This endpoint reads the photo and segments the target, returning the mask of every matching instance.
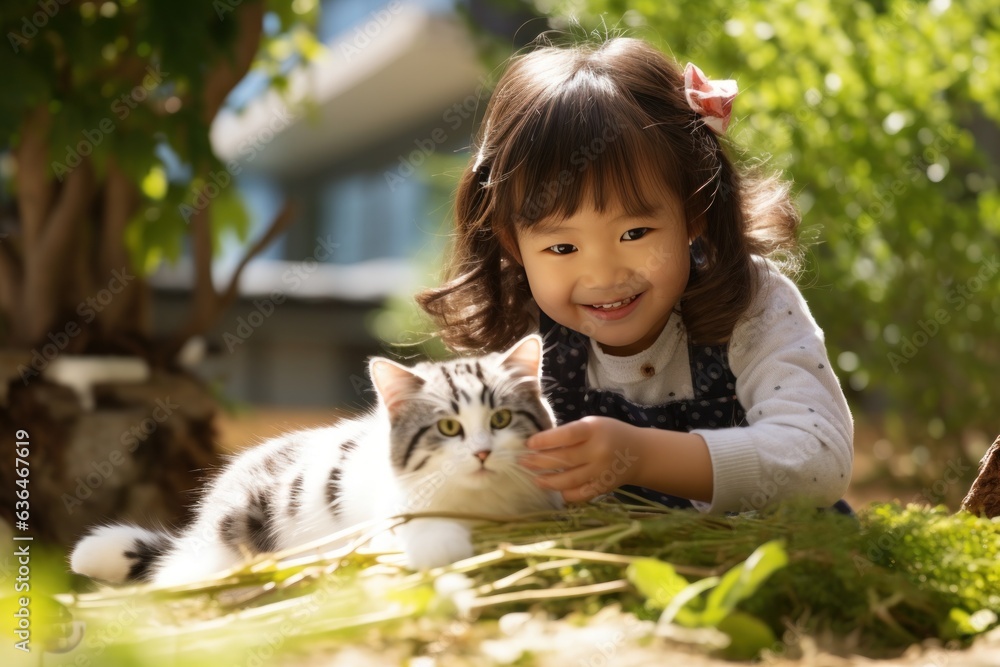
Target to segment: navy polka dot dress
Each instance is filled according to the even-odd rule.
[[[633,404],[618,392],[586,387],[589,338],[556,323],[544,313],[540,313],[540,332],[544,338],[544,371],[547,384],[546,390],[560,425],[590,415],[611,417],[638,426],[688,432],[695,429],[709,429],[747,426],[745,410],[738,400],[735,391],[736,379],[728,363],[728,345],[689,345],[690,370],[694,397],[690,399],[677,399],[660,405],[644,406]],[[673,508],[693,508],[691,501],[643,487],[628,485],[621,489]],[[847,513],[852,513],[844,501],[839,501],[834,509]]]

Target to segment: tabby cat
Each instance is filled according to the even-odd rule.
[[[442,362],[422,362],[410,369],[384,358],[371,359],[368,370],[378,397],[378,405],[367,415],[331,426],[285,434],[239,453],[209,485],[197,506],[192,524],[178,535],[127,525],[106,525],[95,528],[76,545],[70,557],[71,569],[78,573],[111,582],[148,581],[170,586],[204,579],[257,554],[283,550],[317,540],[358,523],[417,511],[462,512],[509,515],[560,507],[559,494],[539,489],[517,459],[529,435],[554,426],[554,417],[541,389],[542,339],[532,334],[505,352]],[[469,521],[430,517],[411,520],[395,529],[396,538],[411,568],[422,569],[443,565],[473,555]]]

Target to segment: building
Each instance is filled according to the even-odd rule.
[[[238,164],[237,184],[252,215],[252,236],[261,233],[288,196],[297,201],[299,218],[290,230],[244,270],[238,302],[209,335],[209,356],[198,366],[201,373],[219,384],[225,395],[239,402],[304,407],[359,407],[372,397],[367,390],[366,359],[385,350],[387,316],[378,314],[389,298],[403,304],[419,287],[431,284],[445,242],[451,211],[450,197],[459,172],[466,164],[475,119],[488,98],[486,71],[470,30],[457,14],[455,1],[394,1],[374,9],[371,2],[331,0],[322,3],[318,35],[327,47],[326,56],[289,75],[289,103],[268,88],[261,77],[249,76],[234,92],[212,129],[213,146],[223,161]],[[187,307],[190,273],[182,263],[156,275],[158,327],[167,328]],[[464,2],[462,9],[496,32],[515,31],[525,18],[496,12],[488,3]],[[243,251],[232,243],[215,264],[220,280]]]

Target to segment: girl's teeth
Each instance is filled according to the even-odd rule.
[[[612,303],[610,304],[596,305],[592,306],[596,308],[607,309],[612,309],[620,307],[629,303],[635,299],[635,296],[631,296],[624,300]]]

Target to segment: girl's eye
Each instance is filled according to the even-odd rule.
[[[451,418],[442,418],[437,423],[438,429],[442,435],[449,437],[454,437],[460,435],[463,430],[459,421]]]
[[[506,409],[502,409],[493,413],[491,417],[490,424],[493,429],[503,429],[510,425],[512,418],[512,414],[510,410]]]
[[[622,237],[621,240],[626,241],[633,240],[637,240],[645,235],[649,230],[649,228],[636,228],[627,231]]]
[[[575,251],[577,249],[571,244],[557,244],[549,247],[547,250],[555,254],[560,255],[569,254]]]

